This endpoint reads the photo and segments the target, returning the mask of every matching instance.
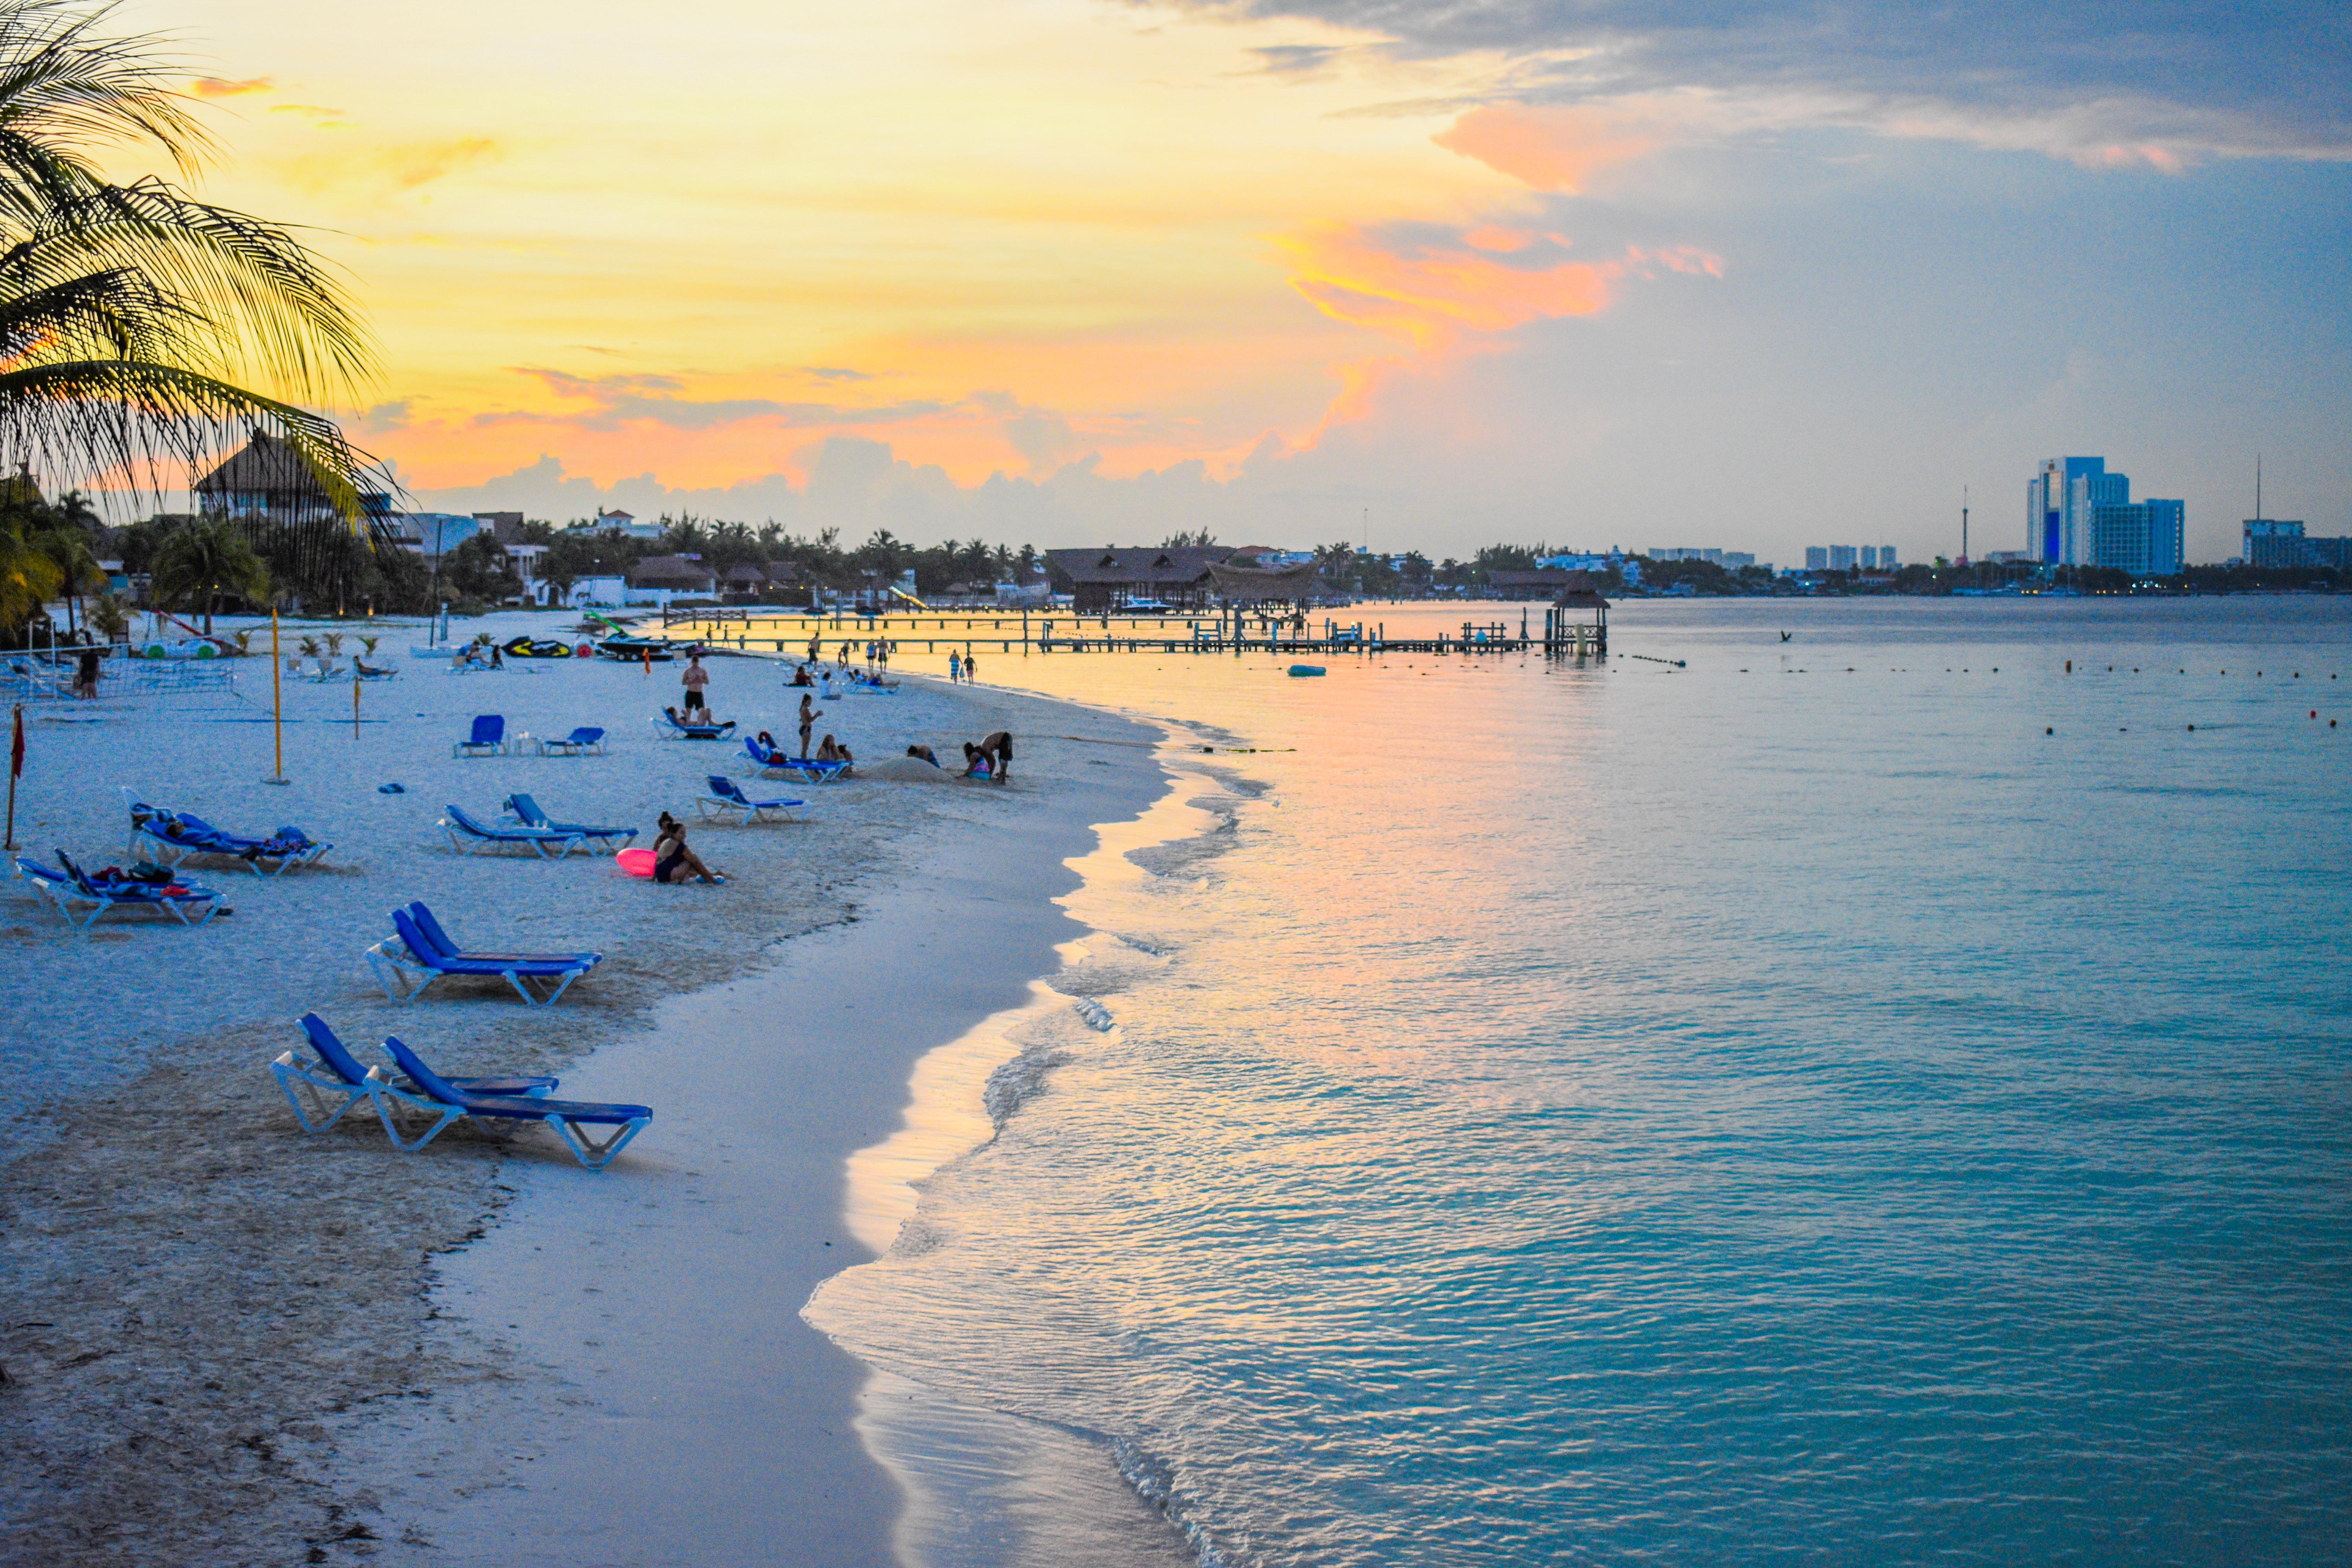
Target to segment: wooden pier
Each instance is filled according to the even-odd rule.
[[[1086,652],[1317,655],[1414,653],[1454,655],[1539,652],[1559,658],[1607,656],[1606,605],[1547,606],[1539,627],[1523,608],[1516,629],[1507,621],[1462,621],[1459,630],[1390,637],[1383,623],[1314,621],[1305,615],[1270,616],[1251,610],[1164,616],[1095,615],[1080,617],[1067,611],[929,610],[879,614],[778,615],[757,606],[665,607],[661,619],[664,637],[746,651],[803,652],[810,640],[887,638],[897,649],[931,653]]]

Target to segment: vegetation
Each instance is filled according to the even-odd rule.
[[[54,0],[0,0],[0,464],[74,486],[103,480],[153,493],[256,429],[283,439],[315,481],[332,514],[323,523],[283,531],[287,564],[311,571],[315,555],[367,542],[355,535],[366,466],[332,422],[297,405],[351,395],[370,371],[372,344],[340,282],[283,227],[194,197],[177,182],[148,176],[122,185],[106,179],[97,156],[124,147],[163,156],[186,180],[215,152],[212,140],[172,83],[185,74],[148,36],[110,37],[107,9],[86,10]],[[0,602],[0,631],[18,627],[39,608],[49,573],[31,565],[22,523],[8,528],[14,585]],[[74,565],[62,564],[49,594],[80,589]]]
[[[152,556],[151,592],[158,605],[201,610],[205,634],[212,632],[214,615],[224,599],[239,599],[254,604],[266,603],[269,595],[269,574],[240,529],[226,519],[193,520],[170,534]]]

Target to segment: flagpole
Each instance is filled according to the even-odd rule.
[[[289,782],[283,775],[282,745],[282,701],[278,617],[277,606],[273,603],[271,612],[271,660],[273,692],[273,727],[276,770],[273,775],[262,782],[270,784],[284,785]]]
[[[12,710],[12,733],[6,818],[5,848],[13,851],[16,847],[14,840],[14,813],[16,792],[16,780],[21,773],[25,750],[22,704],[16,704]]]

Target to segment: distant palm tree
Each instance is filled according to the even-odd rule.
[[[63,585],[66,574],[47,548],[45,539],[30,524],[29,513],[0,514],[0,627],[17,627],[35,616]]]
[[[268,571],[240,530],[226,519],[198,519],[178,528],[159,545],[151,563],[151,591],[157,604],[184,605],[202,611],[205,635],[212,633],[214,613],[223,597],[236,596],[254,602],[267,597],[270,589]]]
[[[331,420],[295,405],[354,395],[372,368],[373,343],[335,276],[284,227],[192,198],[179,184],[152,177],[113,184],[92,160],[100,150],[128,145],[167,155],[186,178],[215,150],[172,82],[182,75],[152,36],[110,37],[100,29],[110,15],[47,0],[0,0],[0,466],[28,465],[54,483],[109,482],[155,494],[173,471],[198,468],[250,429],[284,439],[312,474],[334,514],[356,528],[367,465]]]

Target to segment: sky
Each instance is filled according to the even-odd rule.
[[[1625,4],[1621,0],[867,1],[856,6],[712,0],[665,11],[594,0],[417,0],[394,7],[226,0],[191,10],[131,0],[121,26],[167,34],[226,150],[202,193],[307,230],[349,274],[383,343],[382,374],[342,415],[422,508],[575,519],[604,507],[778,521],[798,531],[1051,545],[1141,542],[1202,528],[1227,543],[1360,543],[1444,557],[1504,540],[1581,548],[1724,547],[1789,564],[1811,543],[1894,543],[1907,561],[1958,552],[1964,490],[1973,553],[2024,547],[2026,483],[2042,457],[2103,454],[2144,495],[2185,499],[2191,560],[2233,555],[2261,453],[2265,513],[2352,533],[2352,28],[2342,5],[2129,7],[2000,3],[1935,11],[1878,0]]]

